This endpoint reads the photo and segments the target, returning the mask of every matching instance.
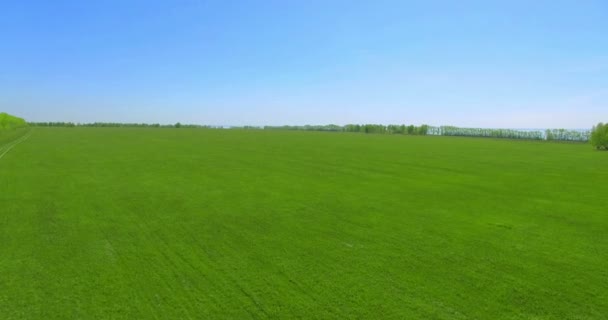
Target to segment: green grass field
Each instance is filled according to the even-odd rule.
[[[74,128],[35,128],[30,138],[15,147],[0,160],[0,318],[5,319],[434,319],[607,319],[608,307],[608,152],[596,152],[587,144],[556,143],[448,137],[374,135],[339,133],[182,129]]]

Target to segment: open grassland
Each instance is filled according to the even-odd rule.
[[[134,319],[247,318],[476,319],[606,319],[608,312],[608,152],[595,152],[589,145],[581,144],[418,136],[398,136],[301,132],[183,129],[35,128],[32,136],[0,160],[0,318],[7,319],[130,318]]]
[[[1,130],[0,128],[0,150],[4,147],[9,145],[13,143],[14,142],[18,141],[18,139],[24,136],[32,130],[29,128],[19,128],[17,129],[11,129]]]

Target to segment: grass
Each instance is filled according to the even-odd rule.
[[[174,319],[205,318],[212,319],[317,318],[352,319],[604,319],[608,313],[608,153],[594,151],[589,145],[449,137],[398,136],[304,132],[207,130],[197,129],[55,128],[36,128],[31,137],[0,160],[0,308],[2,319]]]
[[[8,145],[12,142],[17,140],[21,137],[23,136],[31,130],[30,128],[20,128],[16,129],[0,129],[0,149]]]

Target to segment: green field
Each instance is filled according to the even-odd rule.
[[[596,152],[589,144],[557,143],[469,138],[249,130],[86,128],[34,128],[31,137],[15,147],[0,160],[0,318],[5,319],[395,319],[606,319],[608,314],[608,152]]]

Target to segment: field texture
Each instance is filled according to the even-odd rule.
[[[292,319],[607,319],[608,307],[608,152],[595,152],[589,145],[468,138],[372,135],[340,133],[182,129],[40,128],[0,159],[0,313],[1,319]]]

